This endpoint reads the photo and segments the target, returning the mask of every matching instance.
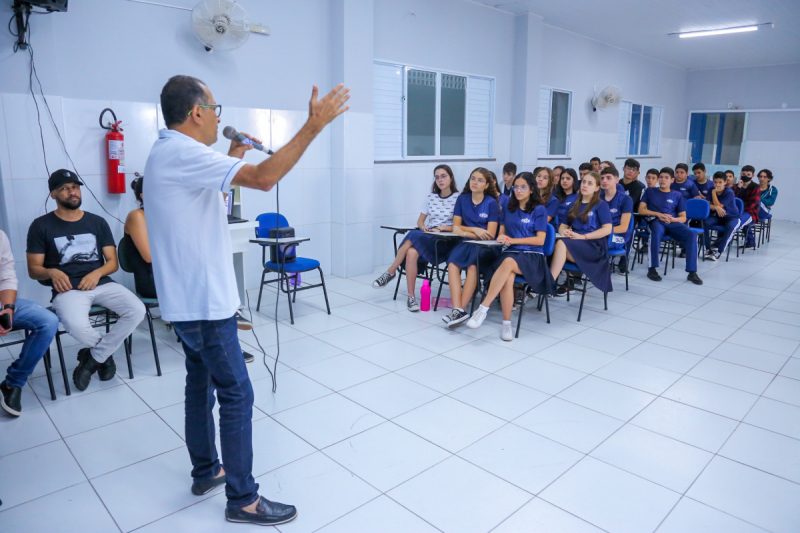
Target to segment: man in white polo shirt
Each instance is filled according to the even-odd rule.
[[[294,506],[270,501],[260,496],[252,474],[252,417],[253,392],[238,340],[235,315],[240,304],[236,286],[226,212],[219,194],[234,185],[268,191],[295,165],[318,132],[346,109],[349,90],[340,84],[320,100],[313,87],[307,121],[289,143],[258,165],[245,164],[241,159],[250,146],[233,140],[227,156],[209,148],[217,139],[221,108],[206,84],[191,76],[174,76],[163,87],[160,100],[167,129],[161,130],[145,166],[145,204],[156,286],[163,318],[171,322],[182,343],[186,357],[186,442],[193,468],[192,492],[199,496],[226,482],[227,503],[225,514],[228,521],[273,525],[291,521],[297,512]],[[220,404],[220,434],[222,465],[217,455],[213,417],[214,391]]]

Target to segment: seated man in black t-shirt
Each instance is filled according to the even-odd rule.
[[[118,269],[116,249],[110,228],[103,218],[81,210],[81,182],[77,175],[61,168],[51,175],[48,182],[51,197],[57,204],[56,210],[34,220],[29,229],[27,240],[27,262],[30,277],[54,288],[52,304],[60,321],[71,336],[84,346],[78,353],[79,364],[73,372],[73,381],[77,389],[82,391],[86,389],[93,373],[97,372],[102,381],[114,378],[116,368],[112,355],[143,319],[145,312],[143,304],[133,293],[107,277]],[[119,316],[117,323],[104,335],[91,325],[88,314],[92,304],[102,305]]]

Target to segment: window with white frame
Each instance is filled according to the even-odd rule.
[[[663,111],[661,107],[626,101],[622,101],[620,105],[619,126],[618,155],[622,157],[631,156],[656,156],[660,155],[661,124]]]
[[[539,158],[556,157],[569,157],[570,143],[570,121],[572,92],[542,87],[540,91],[539,106]]]
[[[492,147],[494,99],[494,79],[486,77],[446,72],[384,62],[374,62],[374,147],[376,160],[426,159],[431,157],[452,158],[492,158]]]

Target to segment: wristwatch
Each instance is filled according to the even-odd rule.
[[[15,305],[13,304],[6,304],[3,306],[3,310],[10,309],[13,313],[15,310]]]

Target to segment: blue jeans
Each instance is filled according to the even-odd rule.
[[[29,333],[22,347],[19,356],[8,368],[5,381],[8,386],[22,388],[31,374],[48,349],[56,333],[59,321],[55,314],[32,301],[24,299],[17,299],[13,319],[12,330],[25,330]]]
[[[215,428],[212,411],[215,401],[214,391],[220,405],[220,437],[222,458],[226,474],[226,494],[230,508],[247,506],[258,499],[258,487],[252,475],[253,450],[252,445],[252,410],[254,394],[238,339],[236,320],[232,317],[224,320],[173,322],[174,328],[182,343],[186,357],[185,418],[186,442],[193,468],[191,476],[195,479],[209,479],[219,473],[220,465],[215,444]]]

